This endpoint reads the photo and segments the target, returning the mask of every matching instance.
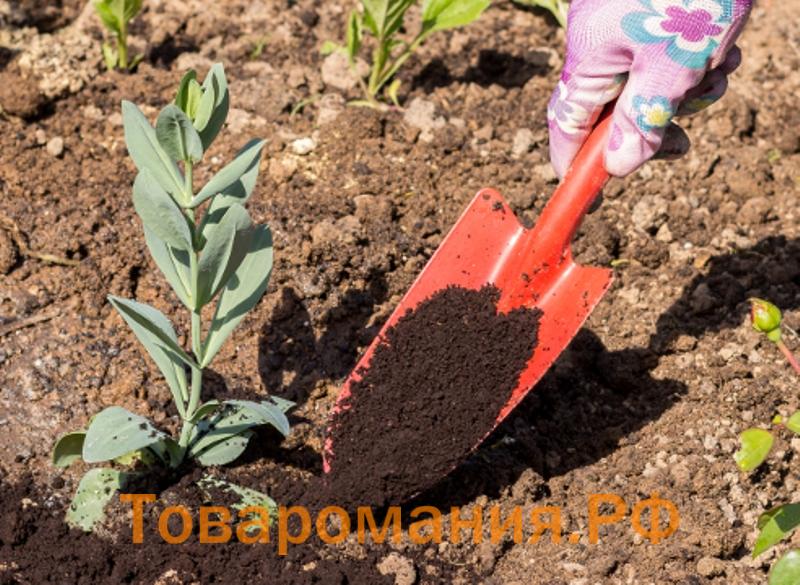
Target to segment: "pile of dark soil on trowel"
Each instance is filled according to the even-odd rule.
[[[495,420],[517,385],[519,377],[536,347],[540,310],[520,308],[506,314],[498,313],[497,307],[500,291],[490,285],[478,290],[449,287],[435,294],[403,317],[385,333],[367,368],[359,373],[363,379],[351,385],[351,394],[333,420],[330,431],[333,452],[327,486],[340,504],[348,507],[399,504],[414,494],[434,484],[460,463],[494,426]]]

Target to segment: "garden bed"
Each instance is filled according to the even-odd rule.
[[[320,475],[324,430],[343,379],[471,198],[482,186],[497,188],[525,222],[533,222],[557,182],[548,164],[545,107],[562,62],[564,36],[545,15],[499,1],[472,27],[434,37],[401,75],[405,112],[343,107],[343,100],[359,94],[318,52],[325,39],[341,40],[347,10],[333,3],[230,0],[216,3],[152,1],[133,29],[134,43],[147,54],[136,74],[105,73],[99,53],[100,30],[78,3],[64,2],[63,16],[39,13],[33,3],[0,3],[0,128],[0,214],[15,221],[29,250],[78,261],[77,265],[52,264],[25,253],[11,230],[0,230],[0,502],[0,583],[208,583],[254,578],[257,582],[388,583],[762,583],[774,553],[750,560],[756,518],[765,508],[800,497],[800,486],[791,473],[800,442],[778,444],[779,456],[751,477],[739,473],[732,459],[739,431],[800,407],[796,380],[773,349],[746,325],[747,297],[765,297],[786,309],[787,323],[798,329],[800,304],[800,116],[796,97],[800,91],[800,6],[760,2],[741,42],[746,60],[723,103],[685,123],[695,148],[681,163],[656,162],[607,188],[602,208],[587,219],[574,244],[579,262],[615,267],[616,283],[563,356],[523,403],[462,466],[412,505],[454,506],[563,507],[564,532],[585,532],[587,495],[614,492],[631,504],[656,494],[675,503],[682,517],[679,532],[656,546],[640,539],[626,523],[604,529],[602,543],[474,544],[405,545],[315,544],[293,548],[285,559],[244,545],[131,545],[126,507],[115,503],[110,526],[90,537],[67,531],[61,519],[83,471],[80,464],[61,472],[49,463],[53,441],[105,406],[117,404],[148,416],[164,430],[175,431],[177,417],[162,377],[105,299],[111,293],[155,305],[186,332],[185,312],[147,254],[129,193],[135,170],[125,152],[119,101],[136,101],[150,118],[170,99],[185,69],[224,61],[234,99],[228,129],[209,152],[215,170],[253,135],[268,139],[261,177],[249,206],[253,219],[273,227],[276,261],[268,293],[223,348],[205,381],[207,398],[251,398],[269,393],[297,402],[289,438],[261,432],[240,461],[214,473],[269,494],[282,505],[305,501]],[[176,484],[165,478],[156,483],[162,504],[200,502],[191,474]]]

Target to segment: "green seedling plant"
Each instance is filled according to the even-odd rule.
[[[129,299],[109,295],[109,301],[131,329],[163,375],[180,417],[181,429],[178,438],[166,434],[146,418],[118,406],[110,406],[93,417],[86,429],[63,435],[56,444],[53,456],[55,465],[65,467],[80,459],[89,464],[113,462],[124,468],[93,468],[82,478],[66,521],[89,531],[103,516],[103,508],[117,490],[121,489],[139,469],[160,465],[175,471],[189,459],[203,466],[226,464],[241,456],[258,425],[271,425],[287,436],[290,427],[285,412],[294,404],[277,398],[261,401],[235,400],[201,402],[203,370],[209,366],[230,334],[265,293],[273,263],[272,235],[268,226],[254,224],[244,207],[256,186],[264,140],[252,140],[198,191],[194,191],[194,170],[222,128],[229,110],[229,90],[222,65],[216,64],[200,85],[193,70],[183,77],[174,102],[161,110],[154,127],[135,104],[123,101],[122,110],[126,145],[138,171],[133,187],[133,205],[143,225],[145,242],[153,259],[190,316],[189,349],[184,349],[169,319],[154,307]],[[212,317],[204,324],[203,310]]]
[[[758,521],[759,534],[754,545],[753,557],[758,557],[791,535],[800,525],[800,503],[792,503],[778,506],[761,515]],[[779,308],[770,302],[761,299],[751,298],[751,323],[756,330],[763,334],[779,349],[795,372],[800,374],[800,364],[783,339],[783,317]],[[766,460],[774,444],[775,438],[773,432],[759,428],[751,428],[742,432],[739,437],[741,447],[733,456],[741,471],[751,472],[760,467]],[[800,549],[793,549],[784,555],[772,568],[769,579],[769,585],[795,585],[800,582]],[[800,435],[800,410],[785,419],[779,415],[773,418],[772,424],[776,432],[786,431],[795,435]]]
[[[410,40],[401,39],[405,18],[409,9],[416,4],[416,0],[361,0],[361,9],[352,11],[349,16],[346,33],[346,42],[344,46],[328,42],[323,47],[323,54],[341,50],[346,55],[354,74],[359,75],[356,71],[357,60],[363,48],[366,37],[370,34],[374,40],[369,75],[366,79],[359,77],[359,82],[365,99],[353,101],[352,105],[362,105],[379,108],[385,105],[379,99],[383,93],[397,106],[400,80],[394,79],[395,75],[421,45],[434,33],[467,25],[477,20],[492,0],[424,0],[422,4],[421,28]]]
[[[566,29],[567,25],[569,5],[568,0],[513,0],[521,5],[530,7],[539,8],[549,11],[562,28]]]
[[[102,45],[102,52],[105,63],[109,70],[118,69],[126,70],[133,69],[142,60],[143,54],[136,55],[133,59],[129,59],[128,34],[130,21],[134,19],[142,10],[142,0],[94,0],[95,11],[105,27],[114,38],[114,45],[104,41]]]

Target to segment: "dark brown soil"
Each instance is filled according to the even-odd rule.
[[[184,544],[166,545],[157,531],[157,518],[165,505],[159,504],[145,509],[143,544],[131,544],[130,525],[120,524],[112,540],[68,528],[64,521],[62,508],[50,505],[46,495],[40,493],[29,476],[23,476],[17,483],[0,482],[0,503],[29,502],[20,507],[12,506],[0,518],[0,585],[27,584],[79,585],[96,583],[133,584],[161,583],[168,585],[183,583],[274,583],[280,585],[303,585],[392,584],[392,579],[380,574],[375,567],[375,563],[336,558],[317,541],[289,548],[286,556],[277,555],[274,530],[270,542],[250,545],[238,543],[235,538],[228,544],[203,544],[199,542],[198,515],[193,513],[194,532]],[[195,512],[199,506],[209,504],[192,484],[200,476],[192,473],[160,497],[178,501]],[[181,533],[182,525],[176,520],[169,525],[174,534]],[[220,497],[214,505],[230,505]]]
[[[351,394],[341,405],[343,409],[333,418],[331,433],[333,455],[329,479],[332,493],[343,498],[346,506],[380,506],[402,503],[406,498],[435,484],[458,464],[493,428],[497,417],[511,395],[536,345],[539,310],[521,308],[499,315],[496,306],[501,292],[488,285],[479,291],[450,287],[436,293],[386,331],[367,368],[359,371],[361,379],[350,386]]]

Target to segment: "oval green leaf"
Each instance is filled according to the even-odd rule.
[[[146,225],[144,228],[145,240],[152,257],[180,300],[187,308],[192,309],[190,290],[191,277],[189,252],[177,249],[169,245],[156,235]]]
[[[234,273],[227,281],[220,295],[205,343],[202,363],[203,367],[210,364],[224,342],[245,316],[260,300],[267,288],[273,264],[273,246],[271,232],[267,226],[262,225],[256,227],[246,256]]]
[[[163,149],[158,141],[155,131],[139,108],[131,102],[123,101],[122,106],[123,121],[126,144],[130,155],[139,170],[147,169],[162,188],[173,197],[176,201],[189,202],[191,195],[186,193],[183,178],[176,164]]]
[[[188,400],[188,392],[185,366],[196,368],[196,364],[179,345],[176,335],[169,320],[161,313],[152,307],[135,301],[109,296],[109,300],[135,334],[164,376],[171,391],[179,413],[183,416],[184,403]]]
[[[152,335],[167,349],[174,353],[183,363],[193,368],[197,368],[197,364],[180,346],[173,328],[169,320],[159,311],[151,306],[128,299],[109,295],[109,300],[137,335],[140,341],[147,346],[145,336],[140,336],[140,328]],[[140,327],[134,327],[134,323]]]
[[[218,400],[211,400],[207,402],[200,405],[191,418],[191,422],[195,423],[204,418],[216,412],[220,408],[221,404]]]
[[[277,513],[277,504],[268,496],[261,492],[211,476],[205,476],[197,481],[197,485],[211,502],[215,491],[229,492],[237,496],[237,502],[231,506],[234,510],[239,511],[249,507],[254,507],[265,508],[272,514]]]
[[[346,41],[346,46],[348,58],[351,64],[354,64],[362,44],[363,32],[362,18],[361,14],[354,10],[350,14],[347,28]]]
[[[118,63],[119,58],[116,50],[108,43],[104,42],[101,47],[103,57],[106,67],[110,70],[114,70]]]
[[[475,21],[490,4],[490,0],[426,0],[423,9],[423,30],[430,32],[465,26]]]
[[[767,430],[752,428],[754,429],[748,429],[741,433],[739,437],[741,446],[740,450],[734,454],[734,458],[739,468],[743,471],[749,472],[757,468],[764,462],[770,451],[774,442],[773,436]]]
[[[143,417],[118,406],[111,406],[98,413],[92,420],[85,437],[82,454],[83,459],[88,463],[94,463],[112,460],[135,451],[142,449],[165,438],[165,434],[155,428],[150,421]]]
[[[253,432],[248,430],[220,441],[195,454],[194,457],[198,463],[204,466],[220,465],[224,465],[237,459],[243,453],[247,446],[251,437],[253,436]]]
[[[142,8],[143,0],[124,0],[124,18],[128,21],[132,20],[136,16],[138,15]]]
[[[207,150],[223,126],[227,117],[229,109],[229,92],[226,78],[222,64],[218,63],[211,67],[202,85],[203,94],[198,105],[194,126],[199,132],[204,149]]]
[[[769,579],[769,585],[796,585],[800,584],[800,550],[794,549],[786,553],[773,567]]]
[[[136,177],[133,188],[133,201],[135,210],[140,217],[145,227],[150,230],[163,241],[172,247],[189,252],[193,251],[191,230],[186,217],[178,207],[171,196],[165,191],[148,170],[144,168]]]
[[[197,75],[195,69],[191,69],[185,73],[180,82],[178,90],[175,99],[173,103],[189,116],[190,118],[193,116],[193,112],[189,110],[190,96],[190,85],[192,81],[196,81]]]
[[[95,11],[101,21],[108,30],[115,34],[119,34],[120,30],[120,24],[117,16],[111,8],[111,2],[108,0],[95,0],[93,6],[94,4]]]
[[[223,403],[233,405],[241,410],[254,416],[258,424],[270,424],[285,436],[289,435],[290,429],[289,422],[281,406],[271,402],[264,401],[260,402],[256,402],[244,400],[230,400]]]
[[[226,463],[236,458],[245,449],[248,437],[245,433],[253,427],[265,424],[270,424],[286,435],[289,431],[289,423],[281,407],[275,403],[263,401],[259,403],[241,400],[225,401],[221,409],[210,419],[204,419],[199,422],[190,441],[189,454],[205,465],[218,465],[224,458]],[[210,449],[220,443],[226,443],[219,446],[220,451],[215,452]]]
[[[791,416],[786,422],[786,427],[793,432],[800,435],[800,411],[798,411],[791,415]]]
[[[86,433],[85,431],[77,431],[63,434],[57,441],[54,448],[52,456],[53,464],[58,467],[67,467],[76,461],[81,459],[83,446]]]
[[[776,507],[761,515],[758,521],[758,527],[760,531],[755,543],[753,553],[753,558],[757,557],[788,536],[800,525],[800,503],[793,503]]]
[[[195,163],[203,157],[203,146],[199,134],[186,114],[177,105],[171,104],[163,109],[159,115],[156,124],[156,135],[159,143],[167,154],[174,160]]]
[[[105,518],[105,509],[118,490],[123,489],[129,475],[113,469],[103,468],[96,468],[88,471],[81,480],[66,515],[66,521],[70,525],[88,532],[93,530],[95,526]]]
[[[253,234],[250,217],[245,209],[241,205],[233,204],[227,210],[219,223],[210,232],[202,251],[198,265],[198,287],[195,308],[199,309],[210,301],[225,284],[243,261],[249,249]]]
[[[256,182],[262,153],[265,140],[252,140],[237,154],[234,160],[220,170],[198,193],[192,201],[190,207],[195,208],[209,198],[219,194],[226,194],[237,198],[239,203],[243,204],[251,194]]]

